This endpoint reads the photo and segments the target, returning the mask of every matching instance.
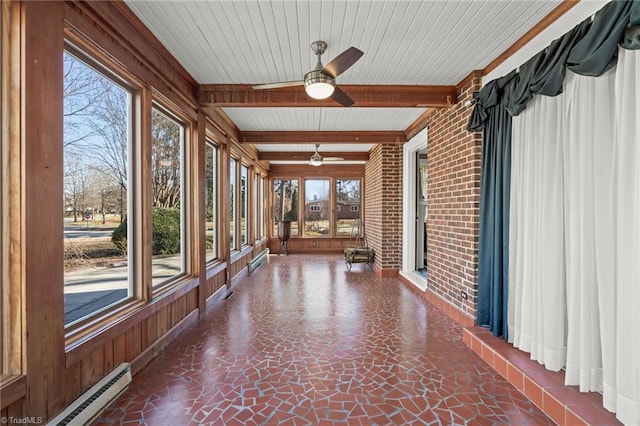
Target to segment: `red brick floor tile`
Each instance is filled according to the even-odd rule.
[[[289,255],[272,257],[253,273],[234,286],[233,298],[215,301],[199,322],[186,330],[134,378],[128,390],[103,412],[96,424],[121,424],[127,419],[150,425],[163,424],[329,425],[414,424],[514,424],[545,425],[553,422],[469,348],[469,343],[481,348],[482,340],[472,335],[465,345],[462,327],[395,278],[381,278],[366,270],[348,273],[340,256]]]

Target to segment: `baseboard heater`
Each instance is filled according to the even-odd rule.
[[[98,417],[128,386],[132,379],[130,363],[122,363],[76,400],[59,415],[49,422],[48,425],[62,426],[65,425],[77,426],[87,425]]]
[[[257,268],[268,256],[270,252],[271,251],[267,248],[261,252],[256,256],[248,262],[248,268],[250,272],[251,272]]]

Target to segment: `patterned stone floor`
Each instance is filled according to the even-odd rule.
[[[395,279],[376,277],[366,265],[358,264],[348,273],[341,256],[292,255],[273,256],[236,287],[231,297],[215,303],[207,313],[206,318],[187,330],[135,377],[130,387],[94,424],[198,425],[338,425],[438,425],[553,424],[546,416],[462,343],[462,328]]]

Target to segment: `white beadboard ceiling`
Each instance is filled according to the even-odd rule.
[[[364,56],[336,80],[337,84],[392,85],[455,85],[472,71],[485,67],[557,6],[561,0],[466,0],[462,1],[372,0],[235,0],[179,1],[125,0],[131,9],[200,84],[258,84],[302,79],[305,73],[314,68],[316,60],[309,45],[316,40],[325,40],[329,46],[322,58],[324,65],[351,45],[364,51]],[[425,108],[262,108],[224,107],[225,111],[241,131],[330,130],[405,130],[424,112]],[[356,151],[356,145],[341,145],[339,151]],[[263,145],[257,149],[279,149]]]
[[[228,115],[241,130],[250,131],[277,131],[281,130],[302,131],[345,131],[354,130],[385,131],[394,130],[403,131],[424,112],[424,108],[308,108],[224,108]]]

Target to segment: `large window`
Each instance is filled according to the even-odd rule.
[[[358,179],[336,179],[335,189],[336,193],[336,213],[335,236],[349,236],[354,228],[354,225],[357,219],[360,219],[360,205],[361,201],[360,188],[361,181]]]
[[[241,166],[240,181],[240,242],[242,246],[248,244],[248,230],[249,226],[248,215],[248,167],[244,165]]]
[[[79,54],[65,51],[63,80],[64,92],[63,104],[64,112],[64,220],[62,224],[64,235],[64,322],[68,324],[95,313],[132,295],[132,286],[130,277],[131,253],[126,222],[129,215],[130,204],[128,200],[131,168],[130,147],[132,93],[113,77]]]
[[[257,208],[257,212],[256,216],[257,220],[257,238],[261,239],[265,237],[265,178],[261,176],[257,176],[257,200],[256,204]]]
[[[217,210],[218,206],[217,201],[217,181],[218,159],[218,152],[216,147],[208,141],[205,145],[205,236],[206,254],[205,261],[209,262],[218,258],[217,241],[218,241]]]
[[[316,237],[349,237],[356,228],[357,219],[362,219],[362,209],[361,178],[313,178],[287,179],[273,178],[273,236],[278,235],[278,222],[285,220],[291,221],[291,236]],[[304,206],[303,215],[299,219],[298,206],[298,185],[301,181],[303,186]],[[303,221],[302,232],[298,232],[298,222],[301,218]]]
[[[154,287],[167,282],[172,278],[183,273],[185,263],[183,201],[183,154],[185,134],[184,126],[164,110],[154,107],[152,111],[151,133],[152,137],[151,155],[152,165],[151,175],[152,183],[152,282]]]
[[[305,182],[305,202],[304,233],[305,236],[326,236],[330,235],[330,219],[331,215],[330,206],[330,184],[329,179],[307,179]]]
[[[253,231],[254,239],[257,241],[261,240],[264,235],[264,179],[260,175],[256,173],[253,179],[253,202],[252,204],[253,208],[254,226]]]
[[[230,194],[229,199],[229,217],[230,239],[230,246],[231,250],[236,250],[237,248],[236,230],[235,221],[237,214],[236,199],[237,201],[236,192],[237,162],[237,160],[232,158],[230,161],[229,184],[229,190]]]
[[[273,182],[273,235],[278,235],[278,223],[281,221],[291,221],[291,226],[290,235],[295,236],[299,235],[298,218],[298,179],[274,179]]]

